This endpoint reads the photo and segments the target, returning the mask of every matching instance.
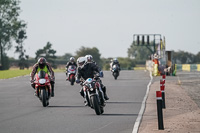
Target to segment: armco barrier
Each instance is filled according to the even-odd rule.
[[[176,70],[179,71],[200,71],[200,64],[175,64]]]
[[[190,64],[183,64],[182,66],[182,70],[185,71],[190,71]]]
[[[197,64],[190,64],[190,71],[196,71],[197,69]]]
[[[182,64],[175,64],[176,70],[181,71],[182,71]]]
[[[200,71],[200,64],[197,64],[197,71]]]

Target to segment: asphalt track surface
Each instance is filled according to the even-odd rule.
[[[107,92],[110,100],[108,100],[104,109],[104,114],[97,116],[94,110],[88,107],[84,107],[83,98],[79,95],[80,85],[76,84],[72,87],[69,82],[65,81],[65,73],[55,73],[56,80],[55,89],[55,97],[50,99],[50,103],[48,107],[43,107],[42,104],[37,97],[33,95],[34,91],[30,86],[29,77],[27,76],[12,79],[0,80],[0,133],[132,133],[133,127],[136,119],[140,110],[142,102],[146,92],[147,86],[150,80],[149,73],[142,71],[121,71],[119,78],[115,81],[110,71],[104,71],[104,78],[102,78],[103,83],[107,88]]]

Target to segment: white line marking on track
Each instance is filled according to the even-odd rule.
[[[151,79],[148,85],[147,86],[147,90],[144,98],[142,103],[140,111],[134,125],[132,133],[138,133],[138,131],[142,118],[146,105],[146,102],[148,95],[150,87],[151,84],[153,79],[152,74],[152,72],[150,72],[150,75]]]

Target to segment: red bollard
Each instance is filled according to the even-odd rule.
[[[165,80],[160,80],[160,86],[164,86],[165,89]]]
[[[165,90],[164,81],[160,81],[160,88],[162,95],[162,108],[166,109],[164,108],[166,108],[165,103],[165,93],[164,88]]]
[[[156,91],[157,103],[157,109],[158,123],[158,129],[160,130],[164,130],[163,118],[162,105],[162,95],[161,91]]]
[[[162,75],[162,78],[165,84],[166,76],[167,75]]]

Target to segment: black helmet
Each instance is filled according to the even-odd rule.
[[[41,69],[43,69],[45,67],[46,63],[46,59],[43,57],[42,57],[38,59],[38,64]]]

